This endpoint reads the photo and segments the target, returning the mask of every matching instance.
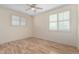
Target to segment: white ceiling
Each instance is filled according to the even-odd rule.
[[[2,6],[13,10],[25,13],[29,15],[32,15],[33,16],[39,13],[40,13],[50,10],[59,6],[61,6],[61,4],[37,4],[37,8],[38,7],[44,8],[41,10],[37,10],[37,12],[35,13],[31,10],[26,11],[26,9],[30,8],[24,4],[2,4],[4,5],[0,5]]]

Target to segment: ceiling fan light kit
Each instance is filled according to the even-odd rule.
[[[30,9],[34,11],[35,9],[36,8],[32,8]]]

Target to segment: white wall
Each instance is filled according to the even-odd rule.
[[[27,37],[32,37],[32,18],[30,16],[26,16],[26,15],[16,11],[11,10],[4,8],[0,7],[0,44],[7,42],[16,40],[20,39],[29,38]],[[24,27],[13,27],[11,24],[11,15],[18,15],[24,17],[26,20],[26,24],[28,24]]]
[[[77,32],[78,30],[77,35],[77,40],[78,38],[77,43],[78,45],[77,46],[79,50],[79,5],[76,7],[78,7],[77,12],[78,10],[77,14],[78,12],[77,17],[78,15],[77,24]]]
[[[53,41],[61,43],[70,45],[75,46],[77,46],[77,28],[76,28],[77,26],[76,22],[77,24],[77,19],[76,21],[77,17],[77,5],[64,5],[64,6],[54,9],[45,13],[40,14],[34,17],[34,24],[33,22],[34,26],[33,29],[34,27],[34,32],[33,32],[35,37],[36,37],[44,39]],[[63,11],[64,10],[70,10],[71,12],[71,17],[70,21],[71,25],[70,23],[71,28],[70,32],[64,32],[50,31],[48,28],[48,20],[49,22],[48,16],[53,13]]]
[[[53,41],[61,43],[70,45],[75,46],[78,46],[79,44],[77,45],[77,43],[79,43],[77,39],[77,33],[78,35],[77,30],[78,30],[77,27],[77,5],[67,5],[57,8],[54,9],[50,11],[43,13],[40,14],[34,17],[28,16],[26,16],[26,15],[19,12],[15,11],[0,7],[0,44],[7,42],[21,39],[26,38],[33,37],[34,36],[35,37],[44,39]],[[62,11],[63,10],[70,10],[71,12],[71,20],[70,18],[71,26],[71,31],[69,32],[64,32],[50,31],[48,28],[48,23],[49,19],[48,21],[48,16],[53,13],[56,12]],[[18,15],[23,17],[27,19],[26,20],[27,26],[23,27],[15,27],[11,26],[11,22],[10,24],[11,20],[11,15]]]

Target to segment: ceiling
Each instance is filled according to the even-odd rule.
[[[33,16],[39,14],[37,13],[41,13],[55,8],[61,6],[61,4],[37,4],[37,8],[38,7],[44,8],[41,10],[37,10],[35,14],[32,10],[30,10],[26,11],[26,9],[30,8],[27,6],[25,5],[27,4],[2,4],[1,6],[11,9],[17,11],[28,14],[28,15],[32,15]]]

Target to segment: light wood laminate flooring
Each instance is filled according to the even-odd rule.
[[[79,53],[79,52],[76,47],[66,45],[58,43],[51,41],[46,40],[37,38],[30,38],[26,39],[18,40],[10,42],[3,44],[0,45],[0,54],[61,54],[59,53],[64,54],[65,53],[66,54],[70,54],[70,53],[74,54],[75,53]]]

